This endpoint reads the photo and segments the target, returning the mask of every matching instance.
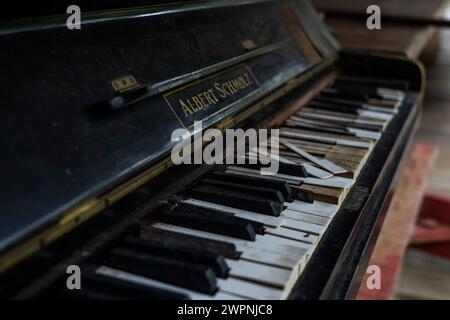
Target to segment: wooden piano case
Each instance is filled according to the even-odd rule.
[[[28,298],[37,297],[65,274],[65,266],[88,260],[112,245],[117,237],[163,202],[210,170],[210,166],[171,166],[169,155],[171,147],[170,132],[181,125],[189,128],[194,120],[205,120],[206,126],[223,129],[231,127],[254,128],[279,125],[290,115],[303,106],[338,76],[363,77],[381,80],[394,79],[408,83],[408,93],[401,111],[391,123],[369,159],[291,294],[292,299],[341,299],[353,297],[363,275],[381,224],[393,181],[417,119],[423,92],[423,71],[416,61],[367,52],[341,51],[308,1],[213,1],[190,3],[173,7],[157,6],[91,13],[81,32],[67,32],[62,19],[37,19],[33,25],[26,21],[2,25],[0,40],[10,49],[0,52],[0,61],[6,72],[0,78],[0,85],[5,111],[0,127],[2,144],[5,156],[0,159],[2,184],[0,192],[3,196],[0,218],[0,295],[5,297]],[[251,73],[258,86],[236,99],[228,100],[218,109],[199,114],[183,122],[168,101],[179,89],[226,78],[247,72]],[[139,97],[135,103],[122,105],[115,111],[114,97],[128,98],[135,93]],[[121,92],[120,81],[130,84],[127,96]],[[137,90],[145,91],[142,100]]]

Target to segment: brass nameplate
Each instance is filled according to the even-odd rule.
[[[245,39],[242,43],[243,48],[249,51],[252,50],[256,49],[256,44],[250,39],[246,40]]]
[[[121,93],[131,90],[138,87],[139,85],[136,79],[132,75],[128,75],[123,77],[110,81],[110,83],[112,87],[116,92]]]
[[[168,93],[164,94],[164,98],[181,123],[186,128],[191,127],[195,121],[204,120],[232,106],[260,90],[260,86],[250,70],[246,65],[242,64],[236,67],[197,81]]]

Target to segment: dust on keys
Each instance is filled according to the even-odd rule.
[[[87,265],[88,277],[84,294],[94,297],[115,296],[111,288],[126,288],[127,296],[138,297],[143,294],[163,298],[220,299],[285,299],[305,267],[377,142],[402,103],[405,94],[401,91],[376,87],[366,84],[353,85],[345,80],[337,80],[335,84],[316,97],[311,103],[290,117],[280,128],[280,171],[274,176],[260,176],[258,166],[240,165],[227,166],[221,170],[208,173],[193,185],[157,210],[157,219],[142,224],[109,251],[106,258],[96,264]],[[256,156],[252,150],[247,156]]]
[[[339,204],[344,200],[351,184],[355,181],[370,155],[374,147],[389,123],[395,115],[402,104],[405,95],[403,91],[377,87],[359,83],[355,84],[352,80],[338,80],[333,86],[325,90],[314,99],[310,103],[288,119],[280,128],[280,156],[286,160],[324,170],[334,174],[320,182],[310,179],[304,180],[300,188],[314,193],[314,199],[329,203]],[[332,171],[321,165],[320,161],[328,161],[344,169],[345,172]],[[349,178],[347,186],[336,186],[333,181],[336,177]],[[328,186],[324,181],[332,181]]]

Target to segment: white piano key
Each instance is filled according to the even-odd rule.
[[[279,155],[278,154],[279,161],[287,164],[299,164],[295,162],[285,158],[283,156]],[[272,158],[276,158],[273,154],[272,157]]]
[[[276,253],[272,252],[269,253],[266,251],[249,247],[242,252],[240,258],[243,259],[255,262],[260,262],[264,261],[264,263],[270,265],[285,269],[292,270],[296,269],[298,267],[299,261],[298,257],[294,257],[283,254]],[[304,255],[308,251],[304,248]]]
[[[298,164],[303,166],[306,171],[308,175],[319,178],[323,179],[332,177],[334,175],[333,174],[308,164],[300,162],[301,161],[295,162],[290,160],[283,157],[284,156],[279,156],[279,161],[284,163],[291,164]],[[272,156],[273,159],[276,156]]]
[[[202,200],[192,199],[182,200],[182,202],[193,205],[203,208],[215,210],[222,212],[230,213],[237,217],[243,218],[252,221],[262,223],[265,225],[273,227],[277,227],[281,225],[283,221],[283,218],[264,215],[257,213],[249,211],[234,208],[218,204],[207,202]]]
[[[293,161],[285,158],[279,155],[279,159],[281,163],[282,162],[290,164],[298,164],[303,166],[308,174],[309,175],[313,177],[324,179],[329,178],[333,176],[333,174],[329,172],[316,167],[307,163],[305,163],[301,161]]]
[[[152,227],[165,230],[186,234],[202,238],[221,241],[224,242],[232,243],[236,245],[245,245],[248,241],[243,239],[235,238],[218,234],[208,232],[199,230],[192,229],[185,227],[178,226],[165,223],[158,223],[160,222],[152,224]]]
[[[322,226],[302,221],[300,221],[288,218],[285,218],[282,227],[295,230],[313,234],[315,235],[319,235],[323,233],[324,232],[326,228]]]
[[[223,292],[219,292],[214,295],[210,295],[204,294],[172,285],[153,279],[105,266],[100,266],[96,271],[97,274],[140,285],[157,288],[185,295],[195,300],[241,300],[242,298],[238,296],[231,294]]]
[[[224,171],[227,173],[253,177],[258,177],[269,180],[285,182],[295,186],[301,185],[302,181],[298,180],[298,177],[290,176],[286,176],[278,174],[273,175],[261,176],[258,170],[254,170],[246,168],[233,166],[228,166],[226,170]]]
[[[237,278],[242,279],[275,287],[280,289],[284,289],[291,280],[293,273],[290,271],[284,269],[262,265],[257,263],[246,261],[241,260],[237,261],[233,260],[225,260],[230,268],[229,275]]]
[[[318,215],[329,218],[335,215],[339,209],[339,205],[331,204],[319,201],[314,201],[313,203],[309,203],[301,201],[294,200],[293,202],[286,204],[289,209]]]
[[[330,173],[308,164],[300,162],[295,162],[285,158],[282,156],[277,156],[279,157],[278,161],[289,164],[298,164],[303,166],[308,175],[322,179],[329,178],[333,176],[334,175]],[[276,160],[276,157],[273,155],[270,157]]]
[[[278,155],[278,161],[285,163],[292,164],[297,164],[302,165],[308,175],[318,178],[323,179],[330,178],[334,175],[333,174],[315,167],[306,163],[292,161],[283,157],[283,156]],[[275,156],[271,154],[271,158],[277,160]]]
[[[362,107],[364,109],[372,111],[385,113],[390,114],[397,114],[398,112],[399,111],[395,108],[385,107],[368,104],[363,104]]]
[[[274,235],[269,234],[265,234],[255,247],[258,248],[264,249],[264,246],[267,245],[271,246],[275,244],[279,246],[287,252],[289,250],[296,252],[299,252],[299,250],[305,250],[310,251],[313,247],[313,245],[309,243],[297,241]]]
[[[404,91],[392,89],[384,88],[377,88],[377,94],[386,99],[402,101],[405,99],[406,95]]]
[[[319,159],[301,148],[292,144],[286,140],[282,139],[280,139],[280,143],[302,157],[310,161],[328,171],[329,171],[334,174],[344,173],[348,171],[347,170],[341,167],[336,165],[330,161],[323,159]]]
[[[317,186],[321,186],[335,188],[344,188],[342,189],[350,188],[354,184],[354,180],[349,178],[339,177],[332,177],[327,179],[309,178],[293,176],[282,174],[276,174],[270,177],[276,177],[283,181],[289,182],[290,181],[299,181],[308,184]],[[240,172],[249,173],[249,175],[255,176],[258,175],[258,170],[252,169],[233,166],[228,166],[226,172],[231,172],[236,173]]]
[[[282,300],[287,298],[287,294],[285,291],[262,285],[251,282],[238,279],[234,278],[229,278],[227,279],[218,279],[218,285],[221,292],[230,293],[234,295],[240,296],[247,299],[262,300]]]
[[[323,143],[330,144],[334,144],[353,147],[357,148],[368,149],[372,148],[372,143],[370,142],[359,141],[351,140],[341,139],[326,137],[321,137],[316,135],[304,134],[293,132],[287,132],[280,129],[280,136],[289,138],[298,139],[306,141],[318,142]]]
[[[284,238],[289,239],[296,241],[303,242],[311,244],[315,244],[318,240],[317,236],[310,233],[289,229],[281,227],[279,228],[266,228],[265,232],[272,235],[277,236]]]
[[[322,179],[332,178],[333,174],[305,163],[299,163],[304,167],[306,171],[310,176]]]
[[[241,296],[231,293],[233,292],[231,292],[220,291],[216,293],[211,300],[243,300],[246,298]],[[199,299],[192,299],[195,300],[201,300]],[[204,300],[209,300],[207,299],[201,299]]]
[[[328,187],[335,188],[340,188],[345,189],[349,188],[354,185],[354,180],[349,178],[339,177],[334,177],[325,179],[309,178],[303,178],[302,181],[303,183],[311,185]]]
[[[343,123],[348,125],[355,124],[359,124],[375,126],[381,128],[383,128],[385,124],[385,121],[375,120],[370,120],[354,118],[347,118],[340,116],[329,115],[316,113],[308,112],[301,111],[300,115],[303,117],[313,119],[321,120],[325,120]]]
[[[366,149],[370,150],[371,149],[373,145],[372,142],[368,142],[358,141],[343,139],[336,139],[335,141],[337,145],[353,147],[358,148]]]
[[[327,217],[324,217],[311,214],[299,211],[291,210],[287,209],[282,212],[282,216],[285,218],[312,223],[312,224],[316,224],[322,226],[326,226],[330,223],[331,219]]]
[[[216,234],[168,224],[162,223],[156,223],[151,226],[156,228],[196,236],[202,238],[220,241],[234,244],[239,252],[245,252],[248,247],[261,250],[266,250],[268,254],[272,252],[291,256],[296,259],[301,259],[304,254],[305,249],[309,250],[311,248],[309,244],[305,243],[304,245],[299,242],[281,238],[277,239],[277,237],[271,238],[267,235],[262,236],[257,234],[255,241],[250,241]],[[269,265],[272,261],[269,257],[267,262]],[[265,260],[260,262],[265,264]]]
[[[289,160],[278,154],[277,156],[272,153],[268,154],[268,152],[263,152],[259,147],[253,149],[248,153],[248,157],[254,159],[263,159],[267,161],[270,159],[276,160],[282,163],[293,164],[297,164],[294,162]],[[265,143],[261,143],[261,146],[265,146],[266,148],[270,148],[270,144]]]
[[[283,218],[278,217],[266,216],[256,213],[252,212],[246,212],[240,211],[242,212],[236,212],[235,215],[237,217],[264,224],[266,226],[277,227],[281,225],[283,221]]]
[[[237,217],[264,224],[266,226],[277,227],[281,225],[283,221],[283,218],[278,217],[266,216],[256,213],[252,212],[246,212],[240,211],[242,212],[236,212],[235,215]]]
[[[359,129],[355,128],[350,128],[350,127],[346,129],[351,133],[353,133],[357,135],[358,137],[365,138],[373,140],[379,140],[381,137],[381,133],[372,131]]]
[[[352,121],[356,124],[360,124],[365,125],[377,126],[381,128],[384,128],[386,124],[386,122],[385,121],[381,121],[362,119],[357,118]]]
[[[326,159],[319,159],[315,158],[317,159],[317,163],[314,163],[329,171],[333,173],[333,174],[337,174],[346,173],[347,171],[347,170],[337,165],[331,161]]]
[[[370,118],[383,120],[388,121],[390,121],[393,117],[393,115],[380,112],[373,111],[361,109],[357,111],[359,116]]]

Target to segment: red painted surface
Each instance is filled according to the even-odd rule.
[[[416,247],[429,253],[437,256],[450,259],[450,198],[448,197],[434,194],[427,194],[424,201],[420,214],[421,221],[427,221],[426,225],[420,225],[416,226],[415,232],[411,242]]]
[[[434,194],[427,194],[424,199],[420,214],[420,218],[430,218],[435,220],[443,224],[450,226],[450,198],[445,196]]]
[[[416,225],[415,230],[410,242],[411,245],[427,244],[434,243],[450,242],[450,226],[437,222],[437,225],[432,227],[425,227],[420,225]]]
[[[401,267],[402,259],[400,256],[386,256],[384,262],[377,265],[380,267],[381,275],[381,289],[369,289],[367,285],[368,278],[370,275],[366,274],[363,281],[361,283],[361,287],[356,300],[389,300],[391,297],[398,275],[398,271]]]
[[[369,265],[376,265],[380,267],[381,271],[381,289],[370,289],[367,285],[367,280],[371,275],[366,274],[360,287],[357,297],[358,300],[368,299],[373,300],[382,300],[391,299],[393,294],[395,285],[399,275],[405,252],[415,231],[416,220],[419,216],[427,187],[427,178],[436,158],[439,149],[434,145],[420,144],[416,144],[400,178],[395,191],[381,231],[370,260]]]

